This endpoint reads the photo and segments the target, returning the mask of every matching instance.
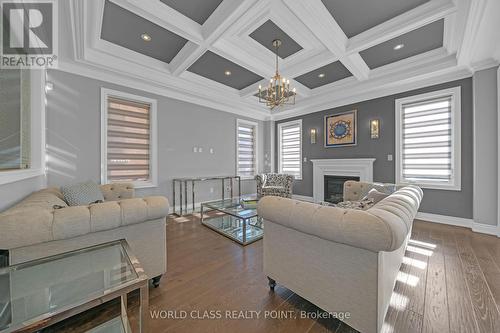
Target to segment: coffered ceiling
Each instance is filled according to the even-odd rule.
[[[500,48],[490,46],[500,41],[493,30],[490,45],[477,36],[499,26],[491,10],[500,9],[497,0],[296,0],[70,0],[63,5],[69,15],[72,53],[59,61],[61,69],[106,77],[175,98],[259,119],[280,118],[306,113],[421,86],[469,76],[474,69],[497,63],[500,59]],[[280,50],[280,70],[298,91],[297,104],[271,112],[258,102],[255,96],[259,84],[265,85],[274,73],[275,60],[271,41],[277,37],[284,42]]]

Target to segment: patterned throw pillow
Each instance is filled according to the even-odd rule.
[[[374,204],[372,199],[363,199],[359,201],[346,201],[335,204],[335,207],[346,209],[365,210],[371,208]]]
[[[391,194],[383,193],[381,192],[374,188],[375,189],[371,189],[368,193],[362,200],[371,199],[373,202],[375,204],[389,196]]]
[[[101,202],[105,200],[98,184],[92,181],[88,181],[82,183],[66,186],[61,187],[61,191],[63,195],[65,200],[69,206],[75,206],[88,205],[92,203]]]

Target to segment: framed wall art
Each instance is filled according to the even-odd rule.
[[[357,110],[353,110],[347,112],[326,116],[324,122],[325,132],[325,147],[338,147],[353,146],[357,144]]]

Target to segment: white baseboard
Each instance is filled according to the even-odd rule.
[[[292,199],[293,199],[309,202],[314,202],[314,201],[313,197],[300,195],[292,195]]]
[[[472,231],[480,233],[492,235],[500,237],[499,233],[498,235],[498,230],[496,225],[488,225],[474,222],[472,226]]]
[[[471,219],[435,214],[430,213],[418,212],[416,216],[416,219],[424,220],[425,221],[443,224],[457,226],[461,227],[472,228],[474,221]]]
[[[497,236],[500,237],[499,230],[496,225],[489,225],[480,223],[476,223],[473,219],[441,215],[428,213],[418,212],[416,218],[417,219],[430,222],[443,224],[462,227],[469,228],[474,232]]]

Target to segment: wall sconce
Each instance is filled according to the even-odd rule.
[[[316,144],[316,142],[317,132],[315,128],[311,128],[310,131],[310,139],[311,144]]]
[[[378,119],[374,119],[370,121],[370,127],[371,139],[379,139],[380,123]]]

